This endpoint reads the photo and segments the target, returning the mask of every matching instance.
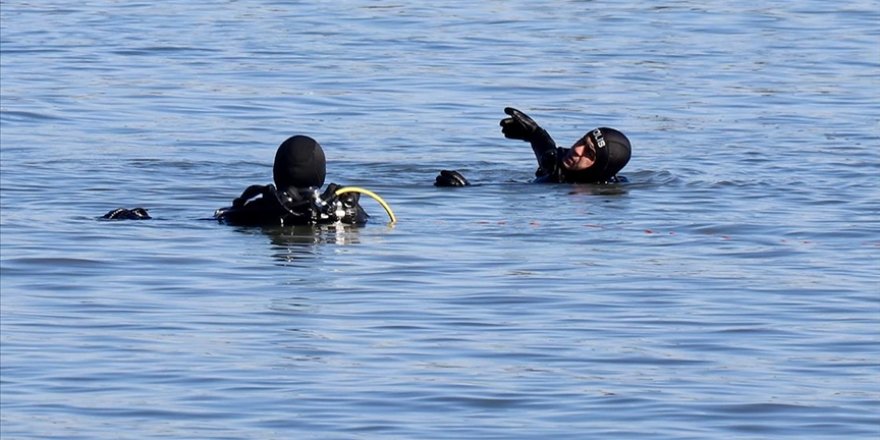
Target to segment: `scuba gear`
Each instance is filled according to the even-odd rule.
[[[242,195],[234,200],[232,206],[215,210],[214,218],[224,223],[243,226],[278,225],[278,226],[331,224],[338,223],[361,225],[365,224],[370,216],[359,205],[360,194],[365,194],[374,199],[384,208],[392,224],[396,223],[396,217],[390,207],[381,197],[369,190],[358,187],[342,187],[331,183],[322,194],[315,186],[303,189],[290,188],[286,191],[279,191],[271,185],[252,185],[245,190]],[[98,218],[104,220],[139,220],[152,219],[145,208],[117,208]]]
[[[370,191],[359,187],[344,187],[331,183],[324,192],[320,193],[318,188],[308,188],[303,190],[291,189],[282,193],[276,192],[278,201],[285,210],[293,217],[302,218],[306,212],[309,216],[308,224],[319,224],[340,222],[354,224],[363,224],[369,216],[358,204],[361,193],[367,194],[379,202],[387,212],[392,223],[396,222],[396,218],[390,208],[381,197]]]
[[[271,184],[262,187],[261,196],[238,207],[221,208],[215,212],[215,218],[224,223],[247,226],[266,225],[276,225],[280,226],[343,223],[360,225],[365,224],[369,216],[358,203],[360,194],[352,193],[337,194],[341,186],[331,183],[322,194],[317,187],[297,188],[289,188],[284,191],[279,191]]]
[[[335,191],[334,195],[339,196],[348,193],[354,192],[364,194],[372,198],[381,205],[388,215],[391,223],[392,224],[396,223],[396,217],[388,204],[379,196],[373,192],[369,190],[363,188],[357,187],[344,187]]]
[[[330,184],[322,194],[316,187],[302,188],[289,188],[285,191],[278,191],[272,184],[260,187],[262,197],[249,201],[242,205],[219,209],[215,213],[215,218],[226,223],[240,225],[308,225],[341,223],[361,225],[365,224],[369,216],[359,204],[360,194],[365,194],[378,202],[389,216],[390,223],[396,223],[396,217],[387,202],[370,190],[358,187],[342,187],[336,184]],[[252,191],[253,186],[244,191]]]

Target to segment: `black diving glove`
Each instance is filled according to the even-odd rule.
[[[510,116],[501,120],[500,125],[502,128],[502,132],[506,138],[515,139],[531,142],[544,136],[547,136],[547,132],[537,124],[534,120],[524,113],[514,108],[506,107],[503,111]]]
[[[325,191],[324,191],[315,202],[321,212],[326,214],[337,208],[337,202],[341,204],[344,209],[350,209],[359,204],[360,194],[355,192],[350,192],[339,195],[335,194],[338,190],[344,188],[343,186],[333,183],[329,183]]]
[[[436,177],[434,185],[438,187],[456,187],[469,186],[470,184],[465,177],[456,171],[442,170],[438,176]]]
[[[331,182],[326,189],[316,202],[317,207],[322,218],[349,224],[365,224],[369,216],[359,204],[361,194],[356,192],[348,192],[337,195],[336,192],[345,187]]]
[[[120,208],[115,209],[107,213],[101,217],[102,219],[117,220],[143,220],[152,218],[146,209],[139,207],[137,207],[132,209]]]
[[[330,183],[325,190],[319,197],[319,201],[316,202],[319,204],[332,204],[336,202],[338,198],[336,191],[343,187],[334,183]]]
[[[531,118],[522,112],[514,108],[507,107],[503,110],[511,117],[501,119],[500,124],[502,131],[506,138],[523,140],[529,142],[536,157],[540,165],[543,160],[543,156],[549,151],[557,149],[555,142],[546,130],[542,128]]]

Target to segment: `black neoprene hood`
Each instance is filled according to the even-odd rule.
[[[566,173],[576,182],[590,183],[607,181],[616,175],[628,162],[631,156],[631,144],[627,137],[619,131],[609,127],[599,127],[583,136],[589,138],[596,147],[596,160],[589,168],[579,171]]]
[[[279,146],[274,160],[273,171],[273,179],[277,189],[283,191],[291,187],[296,188],[321,187],[324,183],[326,174],[326,159],[322,148],[318,142],[308,136],[296,135],[287,139]]]

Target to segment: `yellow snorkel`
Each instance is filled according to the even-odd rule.
[[[358,193],[366,195],[370,197],[380,204],[384,209],[388,215],[390,219],[390,223],[396,223],[396,217],[388,204],[379,196],[373,192],[369,190],[359,187],[349,186],[351,187],[343,187],[335,191],[335,195],[338,196],[347,193]]]

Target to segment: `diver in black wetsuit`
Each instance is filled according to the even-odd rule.
[[[251,226],[276,226],[328,224],[338,222],[359,225],[366,223],[369,216],[359,204],[359,193],[335,194],[341,186],[331,183],[321,194],[320,187],[324,184],[326,171],[326,162],[323,150],[317,141],[307,136],[297,135],[287,139],[278,147],[273,166],[273,175],[274,185],[253,185],[244,190],[241,196],[233,200],[231,207],[218,209],[213,217],[225,224]]]
[[[598,184],[626,182],[625,177],[616,175],[630,160],[631,152],[631,144],[624,134],[612,128],[600,127],[588,132],[569,148],[558,148],[552,137],[531,118],[519,110],[508,107],[503,110],[510,116],[499,121],[506,138],[522,140],[530,143],[539,165],[534,183],[589,183]],[[435,186],[466,186],[470,184],[458,171],[442,170],[435,180]]]

